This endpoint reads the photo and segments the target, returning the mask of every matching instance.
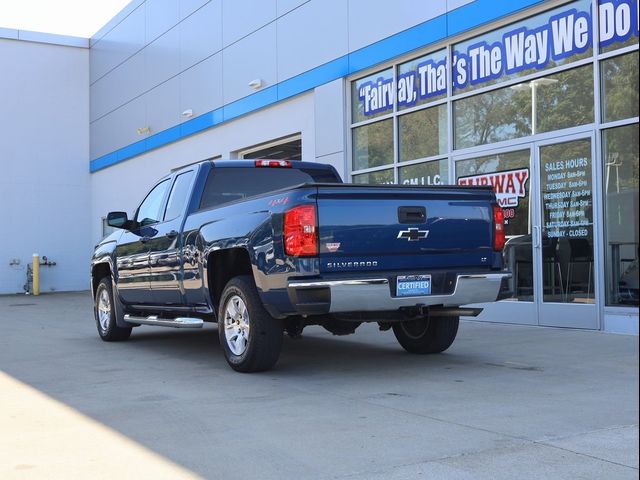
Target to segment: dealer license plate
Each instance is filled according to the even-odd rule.
[[[413,275],[411,276],[397,276],[397,283],[396,294],[398,297],[419,296],[431,295],[431,275]]]

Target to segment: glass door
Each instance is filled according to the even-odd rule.
[[[498,204],[503,208],[505,216],[505,231],[507,239],[504,252],[505,269],[511,272],[512,276],[503,292],[505,300],[495,303],[477,305],[484,309],[478,320],[536,325],[538,324],[537,285],[536,277],[537,273],[535,254],[532,239],[536,217],[534,209],[537,204],[535,198],[536,178],[533,174],[532,156],[532,144],[526,144],[516,147],[493,151],[487,154],[476,155],[456,160],[456,183],[460,185],[493,185]]]
[[[565,137],[560,141],[534,144],[534,162],[537,166],[539,190],[537,197],[536,219],[532,234],[536,269],[537,296],[539,324],[543,325],[594,329],[598,328],[596,298],[595,264],[597,260],[594,254],[596,233],[594,229],[593,137]]]
[[[458,158],[455,163],[456,183],[460,185],[491,185],[496,193],[496,197],[505,214],[505,229],[507,240],[504,251],[505,269],[511,272],[512,276],[500,302],[480,305],[484,309],[478,320],[512,323],[594,329],[598,329],[597,312],[595,301],[597,284],[594,273],[598,271],[598,259],[594,257],[594,240],[599,232],[594,232],[593,136],[581,134],[543,142],[531,143],[472,156]]]

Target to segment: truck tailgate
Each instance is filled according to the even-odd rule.
[[[332,186],[326,185],[318,186],[317,199],[320,251],[320,271],[325,272],[336,272],[374,270],[415,270],[460,267],[491,267],[493,251],[493,216],[492,203],[496,201],[490,188],[447,187],[361,186],[345,184]]]

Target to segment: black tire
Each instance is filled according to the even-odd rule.
[[[228,364],[235,370],[239,372],[256,372],[269,370],[276,364],[282,348],[283,338],[283,321],[272,318],[263,306],[252,277],[248,275],[233,277],[227,284],[221,296],[218,317],[218,331],[221,346]],[[238,302],[238,298],[242,300],[244,307]],[[227,304],[231,310],[228,315]],[[239,315],[231,315],[235,311]],[[236,348],[236,353],[231,349]]]
[[[459,317],[431,317],[397,323],[393,323],[393,331],[396,338],[400,344],[407,352],[415,354],[427,354],[440,353],[448,349],[456,338],[459,324]]]
[[[121,341],[126,340],[130,337],[132,329],[131,327],[124,328],[117,325],[116,320],[116,313],[111,278],[105,277],[101,279],[96,290],[94,301],[94,316],[100,338],[104,341]],[[101,317],[100,313],[105,314]],[[100,321],[103,317],[103,322]]]

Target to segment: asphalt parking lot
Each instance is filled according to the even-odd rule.
[[[224,361],[214,325],[192,331],[139,327],[128,342],[107,344],[100,341],[95,330],[89,293],[0,297],[0,371],[5,373],[0,406],[7,416],[0,423],[0,478],[55,478],[80,478],[92,471],[96,478],[112,478],[123,458],[114,455],[102,462],[89,451],[93,434],[76,428],[64,439],[65,426],[49,426],[52,415],[27,399],[48,403],[108,434],[95,448],[109,449],[108,441],[128,446],[128,453],[139,447],[146,454],[129,461],[131,478],[175,478],[193,475],[216,479],[402,479],[425,478],[475,479],[514,478],[638,478],[638,338],[597,332],[463,322],[456,342],[446,354],[419,357],[404,353],[390,332],[378,332],[376,325],[364,325],[353,336],[335,337],[319,328],[309,328],[299,340],[286,339],[282,356],[275,370],[262,374],[237,374]],[[45,455],[53,444],[60,455]]]

